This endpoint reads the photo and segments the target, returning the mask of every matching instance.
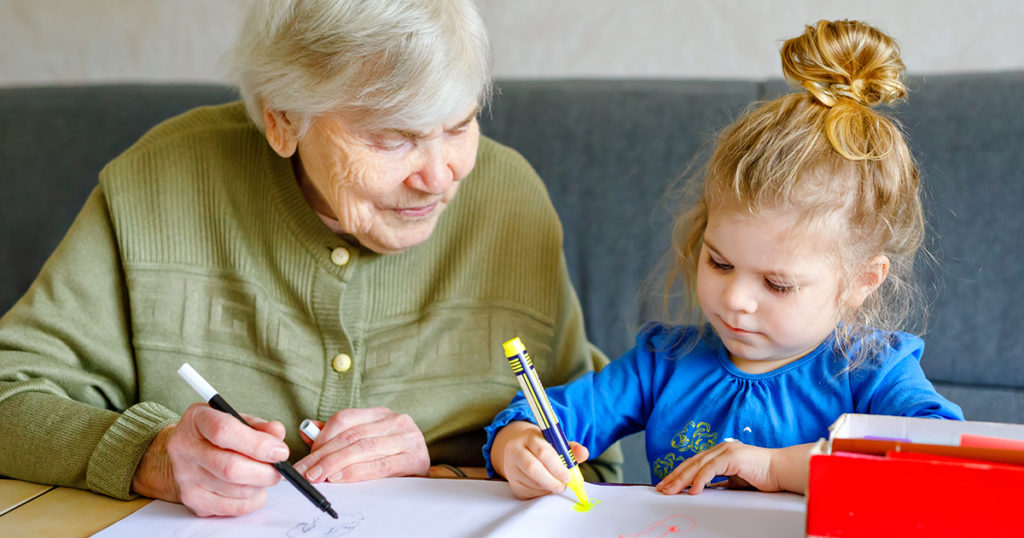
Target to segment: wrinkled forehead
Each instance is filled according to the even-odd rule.
[[[392,109],[357,107],[342,108],[334,113],[347,124],[359,130],[370,132],[386,130],[397,130],[406,132],[427,134],[439,129],[448,129],[470,121],[479,115],[481,105],[478,100],[470,98],[462,100],[449,106],[426,106],[421,110],[398,108]]]
[[[363,112],[356,110],[342,110],[330,113],[331,118],[337,122],[346,126],[349,131],[358,135],[400,135],[412,138],[429,138],[435,136],[444,131],[452,130],[472,124],[479,114],[481,107],[476,101],[468,101],[462,106],[454,108],[443,115],[438,115],[413,121],[402,115],[382,115],[373,111]]]

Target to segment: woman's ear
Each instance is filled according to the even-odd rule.
[[[849,302],[848,307],[853,308],[858,308],[867,298],[872,293],[881,285],[887,276],[890,262],[887,256],[883,255],[876,255],[867,261],[862,268],[861,272],[855,276],[852,288],[848,296]]]
[[[265,135],[269,144],[276,153],[284,158],[290,158],[296,151],[298,140],[297,129],[288,116],[288,113],[270,108],[265,99],[262,105],[262,113],[265,129]]]

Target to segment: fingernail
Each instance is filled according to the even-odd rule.
[[[343,472],[339,472],[326,479],[330,482],[339,482],[341,481],[343,477]]]
[[[289,452],[287,448],[281,447],[273,449],[270,455],[270,459],[274,461],[283,461],[287,459]]]
[[[315,481],[319,479],[323,473],[323,469],[318,465],[308,470],[306,474],[308,480]]]

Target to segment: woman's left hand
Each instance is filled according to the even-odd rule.
[[[768,449],[748,445],[735,441],[727,441],[687,459],[678,466],[655,487],[663,494],[676,494],[689,487],[689,494],[699,494],[717,475],[730,477],[723,483],[728,487],[753,487],[762,491],[790,491],[801,493],[805,491],[808,472],[808,454],[811,444],[797,445],[779,449]]]
[[[342,410],[334,414],[326,424],[317,423],[321,428],[321,432],[313,443],[311,453],[297,462],[294,467],[311,482],[351,482],[398,476],[425,476],[429,474],[430,460],[423,434],[410,416],[397,413],[387,408],[353,408]]]

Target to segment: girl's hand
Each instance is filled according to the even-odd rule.
[[[491,455],[492,464],[496,472],[507,479],[513,493],[521,499],[529,499],[552,493],[558,493],[564,490],[570,478],[569,471],[556,451],[547,441],[538,426],[524,421],[517,421],[509,424],[499,431],[492,446]],[[578,463],[586,461],[589,456],[588,450],[578,443],[570,442],[570,448]]]
[[[811,444],[797,445],[779,449],[769,449],[751,446],[735,441],[727,441],[719,444],[684,461],[657,485],[656,489],[664,494],[676,494],[688,487],[691,495],[699,494],[716,475],[730,477],[725,483],[728,487],[753,487],[762,491],[788,491],[804,493],[808,474],[808,455]]]

